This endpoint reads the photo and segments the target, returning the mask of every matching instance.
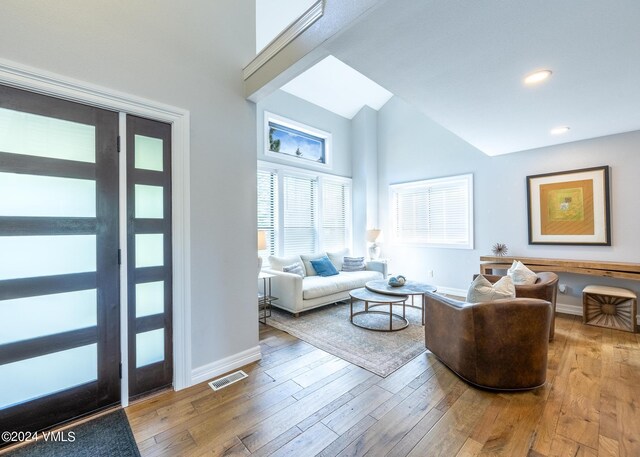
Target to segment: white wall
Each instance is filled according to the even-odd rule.
[[[256,12],[256,52],[260,52],[263,48],[277,36],[293,22],[299,18],[316,0],[255,0]]]
[[[383,230],[389,231],[389,201],[388,186],[395,183],[467,173],[474,174],[475,250],[441,249],[383,245],[383,255],[391,258],[391,271],[446,287],[466,289],[474,273],[479,272],[479,256],[490,254],[492,245],[499,241],[508,245],[510,255],[522,256],[640,262],[640,211],[637,204],[640,163],[640,131],[565,144],[491,158],[434,122],[395,96],[378,113],[379,194],[380,220]],[[612,247],[528,245],[527,224],[526,175],[591,167],[609,164],[611,171]],[[557,298],[560,303],[581,307],[581,291],[585,284],[611,284],[640,291],[640,284],[636,282],[563,274],[559,280],[569,286],[568,293]],[[429,269],[434,271],[433,279],[426,276]]]
[[[378,167],[377,122],[378,112],[368,106],[364,106],[351,120],[352,130],[351,146],[353,156],[352,160],[353,174],[353,205],[354,209],[353,222],[354,255],[368,256],[366,237],[366,229],[378,228]]]
[[[0,57],[91,83],[187,109],[191,114],[191,161],[192,321],[193,367],[200,367],[256,346],[258,341],[255,278],[256,200],[255,107],[244,99],[241,69],[254,56],[255,44],[254,2],[249,0],[136,1],[88,2],[84,0],[69,0],[54,3],[43,0],[3,0],[0,18]]]
[[[257,156],[258,160],[271,162],[313,170],[345,177],[352,177],[351,128],[351,121],[327,110],[283,91],[279,90],[257,103],[256,129],[257,133]],[[304,160],[293,161],[265,155],[264,111],[273,113],[327,132],[332,133],[332,169],[326,169],[310,164]]]

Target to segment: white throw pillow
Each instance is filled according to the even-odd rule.
[[[311,265],[311,260],[317,260],[326,256],[326,253],[322,252],[323,253],[319,253],[308,255],[299,255],[302,260],[306,276],[317,276],[317,274],[312,264]]]
[[[339,251],[333,252],[327,252],[327,256],[338,271],[342,270],[343,266],[344,257],[349,255],[349,250],[350,249],[346,248]]]
[[[269,256],[268,258],[270,266],[270,269],[278,271],[283,271],[284,266],[289,266],[295,263],[299,263],[302,265],[303,273],[306,275],[305,267],[299,255],[292,256],[282,257],[273,256]]]
[[[343,262],[342,271],[349,272],[358,271],[362,271],[366,270],[366,265],[364,257],[344,257]]]
[[[298,262],[295,263],[291,265],[285,266],[284,266],[282,271],[294,274],[296,274],[304,278],[304,272],[302,264]]]
[[[537,277],[536,273],[532,271],[521,262],[514,259],[512,266],[508,269],[507,274],[512,280],[515,285],[532,285],[537,281]]]
[[[466,301],[470,303],[475,303],[486,302],[506,298],[515,298],[515,288],[510,276],[504,276],[494,284],[489,281],[482,275],[478,275],[470,285],[467,296]]]

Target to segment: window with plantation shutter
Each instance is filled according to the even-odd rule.
[[[262,258],[266,265],[268,255],[274,255],[278,252],[277,247],[276,225],[277,223],[277,203],[278,199],[277,190],[278,181],[276,172],[269,170],[258,170],[257,177],[257,208],[258,230],[266,232],[267,244],[267,249],[258,251],[258,255]]]
[[[398,243],[469,249],[473,249],[473,181],[472,174],[464,175],[399,184],[390,186],[392,219],[391,223],[393,239]]]
[[[322,212],[321,231],[322,247],[324,251],[337,251],[349,246],[350,230],[351,202],[351,187],[350,183],[325,179],[322,182]]]
[[[284,255],[312,253],[316,251],[318,247],[317,224],[318,183],[317,179],[303,176],[283,175],[283,182],[283,250]]]

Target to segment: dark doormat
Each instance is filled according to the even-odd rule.
[[[138,449],[126,415],[122,409],[62,431],[52,432],[48,435],[44,432],[38,432],[39,441],[29,444],[3,455],[21,457],[141,457]]]

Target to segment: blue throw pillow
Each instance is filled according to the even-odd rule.
[[[310,261],[317,274],[320,276],[331,276],[339,274],[339,273],[328,257],[324,256],[322,258]]]

